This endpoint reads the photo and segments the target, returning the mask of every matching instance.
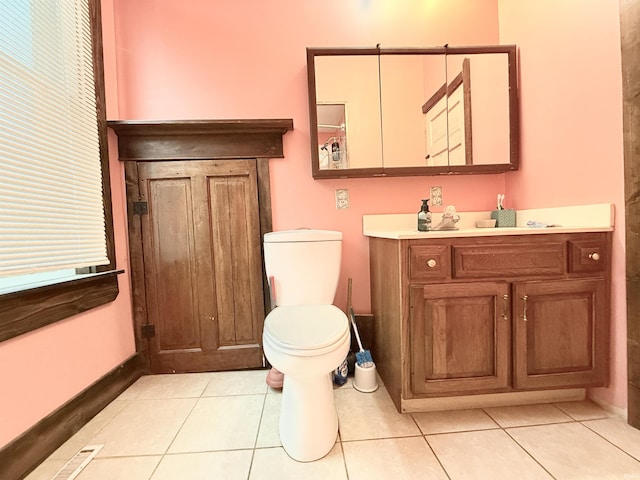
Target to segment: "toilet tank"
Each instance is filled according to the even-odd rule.
[[[338,284],[341,262],[342,233],[337,231],[305,229],[272,232],[264,235],[264,255],[266,275],[269,280],[276,305],[332,304]]]

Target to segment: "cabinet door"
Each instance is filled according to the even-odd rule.
[[[514,284],[514,333],[515,337],[514,386],[519,389],[566,387],[601,386],[606,384],[608,372],[608,312],[605,280],[597,278],[541,282],[526,282]]]
[[[215,371],[257,367],[262,365],[261,339],[264,316],[262,281],[261,242],[257,209],[258,198],[255,160],[199,160],[195,161],[142,162],[138,164],[141,199],[148,202],[148,213],[141,218],[146,292],[149,324],[154,326],[155,334],[149,341],[152,373]]]
[[[418,394],[432,394],[480,392],[507,388],[509,380],[510,351],[509,284],[502,282],[484,282],[478,283],[427,285],[410,285],[410,319],[409,325],[411,373],[411,390]]]

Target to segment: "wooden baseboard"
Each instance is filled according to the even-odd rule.
[[[135,354],[122,364],[114,369],[83,391],[43,419],[17,438],[0,450],[0,477],[4,480],[17,480],[22,479],[113,400],[141,376],[144,372],[143,362],[139,354]]]
[[[489,394],[425,398],[402,399],[402,413],[410,413],[467,409],[539,404],[573,401],[580,401],[585,399],[586,393],[584,388],[545,390],[533,391],[519,391]]]

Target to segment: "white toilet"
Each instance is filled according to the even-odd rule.
[[[284,374],[279,430],[281,442],[288,455],[298,461],[307,462],[322,458],[331,450],[337,438],[338,420],[334,404],[332,373],[345,359],[350,347],[350,331],[347,316],[332,304],[336,290],[340,271],[342,233],[333,231],[301,229],[268,233],[264,237],[264,249],[265,265],[276,307],[267,316],[264,323],[263,344],[265,356],[273,367]]]

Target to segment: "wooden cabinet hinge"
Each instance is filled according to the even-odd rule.
[[[141,334],[142,338],[148,338],[155,337],[155,325],[151,324],[149,324],[141,326]]]
[[[133,202],[133,211],[134,215],[144,215],[148,214],[148,203],[144,201],[136,201],[138,202]]]

